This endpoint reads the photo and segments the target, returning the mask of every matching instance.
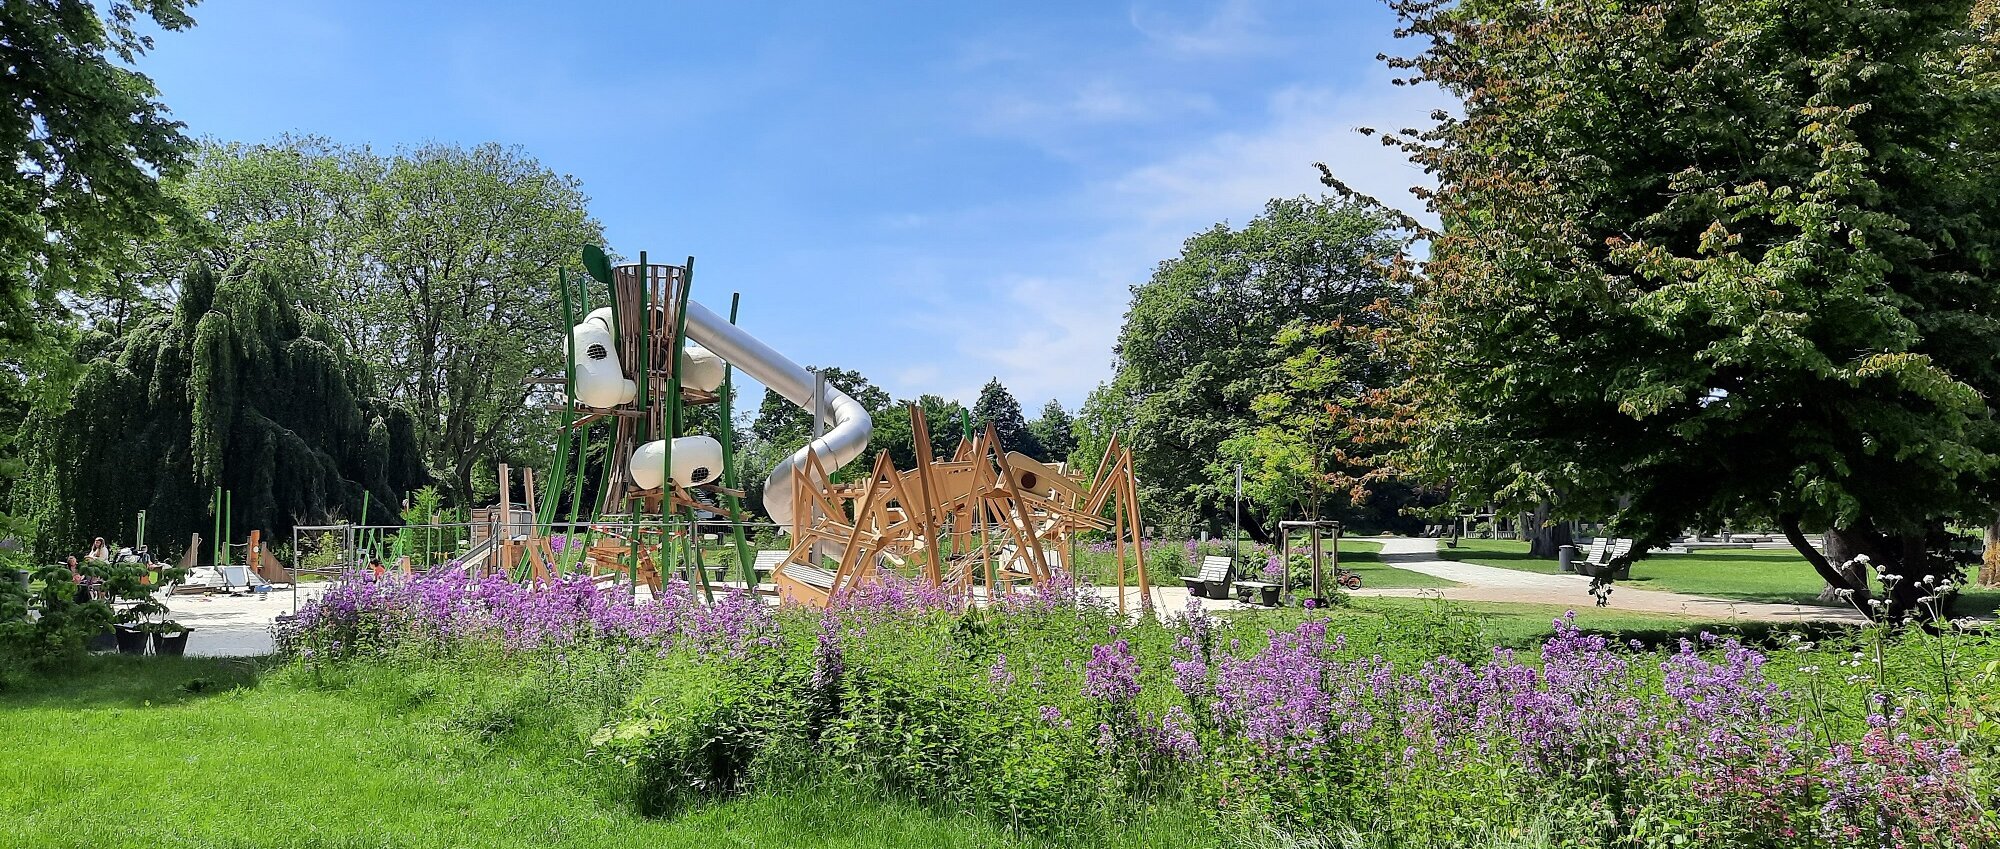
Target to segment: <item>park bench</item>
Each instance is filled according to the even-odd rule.
[[[1229,591],[1234,575],[1233,563],[1230,557],[1218,555],[1209,555],[1204,557],[1196,576],[1181,578],[1190,595],[1196,597],[1223,600],[1229,599]]]
[[[1633,540],[1627,539],[1606,540],[1603,536],[1594,540],[1588,554],[1572,564],[1576,572],[1589,577],[1597,577],[1605,573],[1605,567],[1618,558],[1622,557],[1630,552],[1634,544]],[[1628,579],[1630,567],[1628,563],[1609,576],[1615,579]]]

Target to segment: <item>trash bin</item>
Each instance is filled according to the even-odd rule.
[[[1560,570],[1565,573],[1571,573],[1575,571],[1574,564],[1581,550],[1576,545],[1562,545],[1559,550],[1559,558]]]

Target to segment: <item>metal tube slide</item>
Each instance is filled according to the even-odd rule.
[[[872,417],[858,402],[827,383],[818,404],[812,403],[816,381],[813,374],[759,340],[696,302],[688,301],[686,336],[797,406],[812,412],[816,407],[827,426],[825,433],[775,465],[768,479],[763,501],[767,512],[780,526],[792,526],[800,518],[792,515],[794,470],[804,464],[809,451],[816,452],[822,465],[829,474],[858,458],[865,451],[872,434]]]

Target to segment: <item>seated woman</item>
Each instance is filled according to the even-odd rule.
[[[86,560],[102,562],[111,562],[111,552],[104,538],[98,537],[94,539],[91,549],[85,556]]]

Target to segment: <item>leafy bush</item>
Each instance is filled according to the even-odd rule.
[[[681,585],[644,605],[577,580],[539,590],[458,576],[345,583],[302,615],[284,643],[303,666],[332,670],[387,659],[428,670],[478,657],[480,663],[537,670],[538,689],[491,688],[488,700],[451,710],[449,728],[474,735],[517,734],[539,712],[557,713],[628,786],[639,809],[663,816],[719,796],[830,783],[866,787],[1079,843],[1154,806],[1207,809],[1219,833],[1277,845],[1530,846],[1989,846],[2000,837],[1994,804],[2000,644],[1991,634],[1869,631],[1813,645],[1801,637],[1770,650],[1711,635],[1655,649],[1582,632],[1565,618],[1537,652],[1493,648],[1472,619],[1443,603],[1348,637],[1336,613],[1283,610],[1223,619],[1192,609],[1164,622],[1124,620],[1091,595],[1056,586],[977,609],[945,591],[891,582],[839,600],[832,610],[768,609],[741,595],[703,606]]]

